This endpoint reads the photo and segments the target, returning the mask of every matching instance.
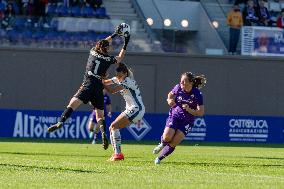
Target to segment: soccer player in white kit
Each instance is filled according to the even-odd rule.
[[[124,111],[114,120],[110,126],[110,135],[111,143],[113,147],[114,153],[109,160],[114,161],[123,160],[124,156],[121,151],[121,137],[119,129],[124,128],[132,123],[135,123],[139,121],[143,118],[145,111],[145,107],[143,103],[139,88],[134,79],[133,74],[125,64],[120,63],[116,69],[116,76],[111,79],[104,80],[104,84],[106,89],[109,93],[113,93],[120,92],[126,102],[126,106]],[[107,85],[117,84],[112,88]]]

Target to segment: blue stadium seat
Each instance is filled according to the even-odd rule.
[[[23,44],[28,45],[32,42],[32,31],[28,30],[25,30],[23,33],[23,37],[22,41],[23,39]]]
[[[2,1],[0,4],[0,11],[5,11],[5,7],[6,8],[4,3]]]
[[[24,17],[16,17],[14,24],[14,27],[19,30],[24,30],[26,25],[27,19]]]
[[[75,7],[71,7],[71,15],[75,17],[80,17],[81,15],[81,8],[78,6],[73,6]]]
[[[59,33],[56,31],[51,31],[47,33],[46,34],[44,37],[44,41],[46,46],[51,47],[57,47],[59,42],[60,42]]]
[[[5,29],[1,29],[0,27],[0,41],[3,42],[5,40],[7,40],[7,36],[6,31]]]
[[[63,41],[70,41],[72,36],[72,34],[68,32],[62,32],[60,35],[60,39]]]
[[[21,38],[21,32],[16,30],[9,30],[11,31],[7,31],[7,33],[9,40],[12,44],[15,44],[19,42]]]
[[[84,32],[77,32],[73,34],[73,40],[80,41],[82,41],[83,40]]]
[[[106,13],[106,9],[103,7],[99,7],[101,8],[97,8],[96,11],[96,17],[101,18],[107,18],[108,17]]]
[[[48,32],[44,37],[44,40],[50,41],[55,40],[58,38],[58,33],[53,31],[50,31],[52,32]]]
[[[177,44],[176,47],[175,52],[180,53],[186,53],[187,51],[187,50],[186,46],[181,44]]]
[[[162,41],[162,49],[166,52],[174,52],[173,45],[173,44],[168,41],[164,40],[166,41]]]
[[[94,17],[95,15],[95,10],[94,12],[93,8],[89,7],[83,7],[81,10],[81,15],[85,17]]]
[[[39,31],[34,32],[32,35],[32,39],[36,41],[36,42],[41,40],[45,37],[45,33],[44,32],[39,30]]]
[[[61,5],[56,8],[56,12],[58,16],[68,16],[69,14],[69,12],[68,7],[64,6],[65,5]]]
[[[55,15],[56,13],[57,6],[54,4],[49,4],[47,8],[47,14],[50,15]]]

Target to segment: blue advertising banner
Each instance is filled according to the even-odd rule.
[[[266,117],[244,116],[228,116],[208,115],[206,116],[196,118],[192,131],[186,136],[186,140],[196,141],[217,142],[251,142],[274,143],[284,143],[284,118],[280,117]],[[53,133],[48,133],[47,129],[51,124],[56,123],[60,116],[61,112],[57,111],[23,110],[12,110],[0,109],[0,137],[29,138],[43,138],[50,139],[54,138],[61,139],[88,139],[88,130],[87,125],[89,118],[90,112],[74,112],[71,117],[65,123],[63,128]],[[124,140],[155,140],[159,141],[164,128],[167,117],[167,114],[145,114],[144,118],[139,123],[130,125],[126,128],[121,130],[121,134]],[[114,113],[112,118],[107,119],[107,126],[118,116],[118,113]]]
[[[242,28],[242,55],[247,55],[268,56],[284,56],[284,32],[282,29],[273,27],[255,27],[247,26]]]

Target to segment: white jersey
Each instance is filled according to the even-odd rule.
[[[120,83],[116,77],[113,77],[112,79],[113,83],[117,84],[123,87],[124,89],[120,91],[120,93],[123,97],[126,103],[126,109],[134,107],[138,107],[140,110],[145,109],[142,99],[140,91],[138,85],[137,85],[135,80],[128,77],[127,77],[121,82]]]

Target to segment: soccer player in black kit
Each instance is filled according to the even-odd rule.
[[[89,102],[92,104],[96,113],[97,122],[101,132],[102,138],[103,148],[107,150],[109,143],[106,134],[106,126],[104,118],[104,98],[103,91],[104,87],[102,82],[102,78],[105,77],[107,71],[110,65],[120,63],[125,56],[126,48],[130,38],[129,34],[126,38],[125,36],[124,44],[118,56],[115,57],[108,54],[109,44],[112,40],[115,37],[119,34],[121,34],[121,26],[119,25],[113,34],[105,39],[98,41],[95,47],[91,49],[87,64],[83,82],[81,86],[75,95],[71,99],[67,107],[62,114],[59,121],[56,124],[52,125],[48,128],[48,132],[52,132],[62,127],[64,122],[71,116],[72,112],[76,109],[83,103],[85,104]]]

